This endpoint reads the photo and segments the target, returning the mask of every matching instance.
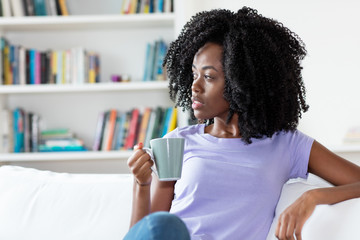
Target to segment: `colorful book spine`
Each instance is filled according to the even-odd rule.
[[[93,146],[93,151],[97,151],[101,150],[101,144],[103,132],[104,123],[105,119],[105,113],[103,112],[101,112],[98,117],[96,129],[95,136],[95,138]]]
[[[106,145],[105,150],[108,151],[112,150],[112,143],[115,130],[116,123],[117,111],[115,109],[111,109],[110,112],[109,121],[108,136],[106,140]]]
[[[134,145],[135,142],[136,134],[138,123],[139,118],[140,114],[139,109],[135,108],[132,112],[130,125],[129,126],[129,133],[126,142],[126,144],[125,148],[128,149],[132,149]]]
[[[41,52],[37,51],[35,53],[35,84],[41,84],[41,60],[40,53]]]
[[[30,75],[30,84],[36,84],[36,50],[34,49],[30,49],[29,55]]]
[[[138,137],[136,143],[144,143],[145,141],[147,131],[149,120],[151,113],[152,109],[148,107],[144,110],[140,126],[139,131]]]
[[[162,127],[162,131],[161,136],[162,138],[168,131],[169,123],[170,121],[173,109],[174,108],[170,107],[166,109],[164,123]]]

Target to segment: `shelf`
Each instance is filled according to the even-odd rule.
[[[71,84],[55,85],[57,84],[21,85],[0,85],[0,95],[11,94],[23,94],[46,93],[59,93],[82,92],[98,92],[121,91],[133,91],[156,90],[164,90],[168,88],[168,81],[155,81],[153,82],[140,82],[118,83],[105,83],[83,84],[79,84],[75,85]]]
[[[84,160],[106,160],[104,159],[121,160],[126,159],[132,155],[132,151],[116,151],[100,152],[102,151],[96,152],[91,151],[87,152],[68,152],[46,153],[18,153],[0,154],[0,162],[6,163],[7,162],[17,162],[52,161],[63,161]]]
[[[173,27],[175,17],[174,13],[155,13],[151,14],[142,14],[120,15],[95,15],[61,16],[38,16],[16,17],[0,17],[0,31],[39,31],[49,30],[53,31],[64,30],[88,30],[101,29],[122,28],[126,27],[131,28],[136,28],[140,27],[145,28],[150,26],[153,27]]]

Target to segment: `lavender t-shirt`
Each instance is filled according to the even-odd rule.
[[[240,239],[265,240],[268,233],[283,184],[289,179],[298,177],[307,178],[308,161],[313,139],[298,131],[290,132],[282,132],[275,134],[272,138],[252,139],[252,144],[248,145],[242,142],[240,138],[218,138],[204,132],[204,124],[175,129],[164,137],[185,137],[185,146],[182,176],[175,185],[175,193],[170,212],[177,215],[185,222],[193,239],[216,240],[225,239],[229,240]]]

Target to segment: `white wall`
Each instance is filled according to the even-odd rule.
[[[243,6],[255,7],[264,16],[277,19],[301,37],[307,46],[308,54],[303,63],[303,76],[307,90],[307,101],[310,106],[309,111],[303,115],[299,129],[316,139],[328,147],[341,144],[344,135],[349,127],[360,125],[360,79],[359,75],[360,63],[360,2],[355,0],[336,1],[332,0],[304,0],[300,1],[288,0],[220,0],[196,0],[192,5],[188,3],[186,16],[190,16],[199,11],[217,8],[227,8],[235,11]]]

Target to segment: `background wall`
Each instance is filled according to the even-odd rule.
[[[299,129],[316,139],[327,147],[331,147],[342,144],[343,138],[347,130],[351,127],[360,125],[360,79],[359,75],[360,63],[360,13],[360,1],[350,0],[337,1],[333,0],[304,0],[300,1],[288,0],[224,0],[220,1],[214,0],[201,0],[193,1],[189,0],[184,2],[185,6],[184,19],[189,19],[195,12],[217,8],[227,8],[235,11],[244,6],[256,8],[262,15],[273,18],[281,22],[302,38],[307,47],[308,55],[303,62],[303,76],[307,90],[307,101],[310,106],[309,111],[304,114],[300,122]]]

